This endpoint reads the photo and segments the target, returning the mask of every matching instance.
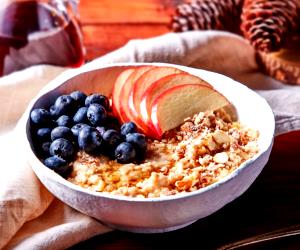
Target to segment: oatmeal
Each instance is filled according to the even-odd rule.
[[[191,192],[207,186],[218,181],[239,167],[242,163],[255,155],[259,151],[257,141],[259,135],[257,131],[243,126],[238,122],[231,122],[227,115],[222,111],[202,113],[200,113],[191,118],[187,119],[181,126],[165,134],[161,141],[148,139],[146,159],[141,163],[120,164],[115,160],[111,160],[105,156],[92,156],[82,151],[78,152],[76,160],[73,163],[73,171],[68,179],[71,182],[82,187],[95,191],[134,197],[143,197],[147,198],[172,195],[184,192]]]

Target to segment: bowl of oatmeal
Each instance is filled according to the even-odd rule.
[[[135,63],[133,64],[117,64],[106,66],[101,66],[90,69],[86,68],[67,71],[47,85],[31,103],[27,109],[26,113],[37,107],[49,107],[56,97],[78,90],[88,93],[99,93],[110,97],[113,90],[113,86],[120,73],[127,69],[151,65],[158,67],[171,67],[201,78],[227,98],[235,109],[236,119],[232,119],[227,110],[223,109],[198,113],[185,119],[179,126],[166,132],[160,139],[147,138],[147,150],[144,160],[138,163],[132,162],[123,164],[104,155],[96,156],[79,150],[71,164],[71,173],[65,178],[46,167],[36,155],[34,150],[30,119],[25,126],[28,156],[28,160],[37,176],[49,191],[62,201],[81,212],[93,217],[114,228],[134,232],[144,232],[148,233],[169,231],[181,228],[215,212],[244,193],[258,176],[267,162],[272,148],[275,124],[273,114],[269,106],[265,100],[243,85],[225,76],[211,72],[182,66],[160,63],[143,64]]]

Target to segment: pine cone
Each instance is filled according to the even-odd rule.
[[[176,9],[176,13],[172,19],[172,29],[176,32],[192,30],[206,30],[211,29],[226,30],[239,33],[241,6],[242,8],[243,0],[194,0],[189,3],[185,3],[178,5]]]
[[[244,35],[257,50],[266,52],[277,51],[282,47],[286,36],[291,32],[297,28],[297,22],[298,0],[245,0],[242,12],[242,20],[241,29]]]
[[[289,37],[284,47],[277,52],[265,53],[260,51],[257,53],[257,57],[260,68],[264,70],[268,74],[278,80],[290,84],[296,84],[300,85],[300,45],[299,47],[300,41],[300,35],[295,35],[290,37]]]

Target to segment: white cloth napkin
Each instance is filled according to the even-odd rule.
[[[108,232],[112,230],[99,222],[69,207],[58,200],[43,187],[25,161],[26,156],[22,152],[22,144],[19,140],[17,123],[31,98],[52,79],[66,69],[63,68],[42,65],[32,67],[5,77],[0,78],[0,133],[1,170],[0,181],[0,248],[11,249],[64,249],[98,234]],[[210,31],[178,33],[171,33],[161,36],[144,40],[133,40],[122,48],[93,61],[83,66],[92,68],[96,65],[104,65],[116,62],[165,62],[178,64],[210,70],[227,75],[249,86],[267,99],[274,112],[276,120],[276,133],[280,134],[300,128],[300,87],[285,85],[261,73],[255,60],[255,53],[251,46],[241,37],[225,32]]]

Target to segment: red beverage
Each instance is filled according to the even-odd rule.
[[[14,2],[4,7],[0,7],[0,76],[37,64],[48,64],[60,66],[69,66],[73,67],[80,66],[84,60],[84,52],[81,32],[76,19],[70,19],[66,12],[61,11],[47,3],[39,2],[32,0],[26,1]]]

